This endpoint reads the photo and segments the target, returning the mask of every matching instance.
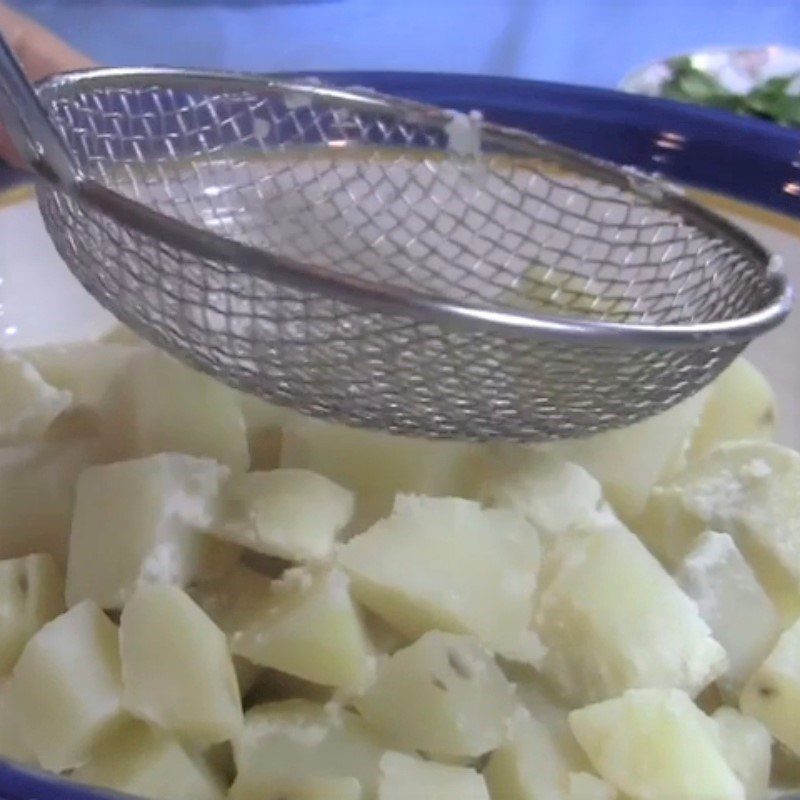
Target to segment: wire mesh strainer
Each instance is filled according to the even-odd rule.
[[[170,352],[237,387],[312,414],[399,433],[468,439],[540,440],[578,436],[628,424],[665,409],[697,391],[723,369],[750,339],[778,323],[787,314],[791,298],[782,273],[755,240],[657,182],[516,132],[426,106],[362,92],[252,77],[163,70],[100,70],[57,77],[38,88],[42,111],[4,50],[4,119],[22,121],[15,133],[39,174],[38,197],[47,227],[62,257],[86,288],[125,323]]]

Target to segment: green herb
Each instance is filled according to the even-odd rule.
[[[694,66],[688,57],[671,60],[672,76],[662,85],[661,94],[666,98],[689,102],[765,119],[783,125],[800,127],[800,93],[790,93],[791,84],[800,78],[800,74],[772,78],[756,86],[748,94],[737,94],[729,91],[714,77]]]

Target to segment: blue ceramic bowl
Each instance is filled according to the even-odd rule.
[[[356,73],[316,73],[323,81],[341,85],[359,85],[437,105],[462,110],[480,109],[488,120],[532,131],[553,141],[611,161],[662,174],[669,179],[724,194],[800,218],[800,132],[780,128],[769,123],[669,101],[597,89],[495,77],[405,73]],[[0,800],[108,800],[109,795],[0,761]],[[0,187],[24,177],[0,166]]]

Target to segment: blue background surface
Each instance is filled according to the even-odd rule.
[[[98,60],[110,64],[153,64],[253,70],[400,70],[485,73],[612,87],[635,66],[666,55],[717,45],[755,46],[777,44],[800,47],[800,0],[504,0],[195,0],[15,0],[14,5],[29,12]]]

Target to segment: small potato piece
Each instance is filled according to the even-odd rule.
[[[146,458],[89,468],[79,478],[67,569],[66,595],[69,606],[89,597],[106,609],[120,608],[140,580],[185,585],[211,567],[216,556],[224,552],[226,545],[204,534],[214,526],[218,518],[221,487],[228,475],[227,469],[210,460],[175,454],[163,454]]]
[[[566,800],[569,788],[570,760],[548,727],[530,715],[525,714],[516,719],[505,742],[492,754],[484,775],[493,800]]]
[[[393,435],[371,430],[353,428],[296,415],[285,423],[281,454],[281,466],[307,469],[324,475],[339,484],[356,492],[358,504],[354,529],[360,531],[391,512],[397,493],[443,496],[474,497],[483,450],[480,446],[465,443],[437,441]]]
[[[617,790],[611,785],[599,778],[591,774],[583,772],[573,772],[569,774],[569,800],[615,800],[618,796]]]
[[[57,389],[46,382],[32,364],[16,355],[0,350],[0,447],[41,439],[48,427],[71,403],[71,393]]]
[[[572,729],[600,776],[634,800],[741,800],[745,800],[744,788],[721,752],[716,725],[698,709],[684,692],[671,689],[637,689],[628,691],[620,697],[574,711],[569,715]]]
[[[773,735],[777,739],[797,756],[800,756],[800,619],[795,624],[783,633],[774,649],[749,680],[740,699],[742,712],[763,722]]]
[[[245,472],[249,467],[249,454],[245,425],[237,392],[210,377],[190,369],[160,351],[147,348],[129,358],[124,370],[113,380],[101,408],[103,437],[111,460],[119,460],[170,452],[215,459],[235,472]]]
[[[577,524],[582,523],[603,505],[602,489],[598,481],[583,468],[548,452],[516,446],[496,445],[489,449],[484,477],[478,496],[490,507],[508,508],[518,511],[545,537],[555,537]]]
[[[298,569],[289,571],[282,580],[273,582],[270,594],[256,610],[249,623],[233,635],[231,641],[231,651],[257,664],[279,670],[311,682],[338,688],[354,690],[363,689],[373,675],[374,660],[370,653],[369,643],[361,618],[350,597],[348,577],[338,570],[328,570],[317,574]]]
[[[362,787],[365,797],[372,797],[378,785],[378,764],[385,749],[371,732],[367,730],[358,716],[331,704],[325,707],[303,700],[291,700],[254,707],[246,714],[244,727],[233,743],[238,776],[231,790],[230,800],[272,800],[276,788],[282,788],[292,800],[328,800],[322,789],[330,782],[342,792],[342,798],[348,798],[346,778],[352,792],[353,780]],[[284,796],[276,795],[274,800]]]
[[[0,562],[0,676],[10,672],[30,638],[42,627],[64,611],[64,581],[59,568],[49,554],[38,554]]]
[[[74,772],[71,777],[75,782],[155,800],[223,800],[225,793],[223,786],[199,757],[191,755],[176,738],[166,733],[157,731],[138,721],[131,721],[96,748],[89,762]]]
[[[787,623],[793,621],[800,613],[800,453],[772,443],[736,442],[721,445],[654,492],[648,511],[637,530],[660,558],[670,564],[676,564],[702,532],[709,529],[730,534]]]
[[[718,444],[728,441],[753,440],[771,440],[774,434],[777,417],[775,395],[768,381],[747,359],[739,357],[711,384],[709,397],[691,440],[689,460],[696,460],[705,456]]]
[[[502,740],[506,725],[517,708],[513,688],[489,654],[471,637],[430,631],[409,647],[398,651],[380,664],[376,680],[355,703],[365,722],[399,749],[424,751],[435,758],[477,757],[497,747]]]
[[[620,524],[605,527],[594,524],[562,538],[560,547],[554,550],[545,569],[547,576],[542,587],[536,625],[547,651],[542,670],[574,706],[615,697],[630,688],[682,688],[694,696],[727,670],[727,657],[721,645],[713,639],[696,606],[634,535]]]
[[[708,531],[700,537],[681,565],[676,575],[676,580],[685,593],[696,602],[701,616],[709,626],[714,637],[723,647],[728,655],[729,667],[725,674],[718,679],[721,689],[737,697],[746,680],[764,659],[776,642],[781,631],[780,619],[774,605],[758,582],[753,572],[729,535]]]
[[[538,655],[536,639],[529,630],[539,562],[538,532],[517,512],[506,509],[485,509],[475,502],[461,499],[398,496],[393,515],[352,540],[340,550],[340,562],[352,578],[354,595],[362,604],[412,639],[432,629],[476,635],[488,648],[514,659],[533,660]]]
[[[255,551],[290,561],[324,560],[332,555],[336,538],[352,518],[355,508],[355,495],[322,475],[299,469],[279,469],[268,472],[255,472],[233,478],[228,488],[226,521],[217,532],[219,536]]]
[[[88,759],[93,747],[124,719],[121,707],[121,680],[117,628],[93,602],[85,601],[44,626],[27,644],[7,685],[9,706],[24,744],[34,755],[42,767],[55,773],[80,766]]]
[[[232,738],[243,725],[243,715],[235,671],[224,635],[198,606],[178,587],[143,583],[123,608],[120,626],[120,649],[122,661],[123,705],[132,714],[188,739],[198,746],[206,746]]]
[[[378,792],[378,800],[489,800],[489,795],[483,777],[472,769],[429,762],[399,753],[387,752],[380,761],[381,775]]]
[[[729,765],[745,787],[747,800],[764,800],[768,794],[772,755],[772,738],[766,727],[757,720],[743,715],[733,708],[723,706],[713,714],[712,719],[717,723],[721,750]]]

